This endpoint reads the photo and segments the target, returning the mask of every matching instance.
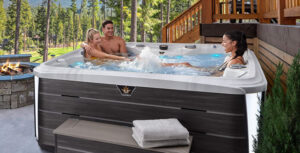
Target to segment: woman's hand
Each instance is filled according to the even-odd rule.
[[[179,63],[179,65],[189,67],[194,67],[188,62],[182,62],[184,63]]]
[[[132,61],[134,60],[126,57],[125,58],[124,56],[124,61]]]
[[[85,50],[86,50],[86,52],[90,53],[92,49],[88,44],[84,43],[83,42],[80,46]]]

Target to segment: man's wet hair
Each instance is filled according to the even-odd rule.
[[[114,23],[110,20],[107,20],[102,23],[102,28],[106,28],[104,27],[108,24],[112,24]]]

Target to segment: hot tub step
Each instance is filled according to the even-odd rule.
[[[55,134],[55,148],[57,153],[68,152],[84,153],[89,152],[102,152],[125,153],[189,153],[191,145],[187,146],[168,147],[160,148],[144,149],[139,147],[136,143],[132,137],[132,131],[130,127],[108,124],[97,122],[88,121],[76,119],[68,119],[61,125],[56,129],[52,132]],[[190,137],[191,142],[193,137]]]

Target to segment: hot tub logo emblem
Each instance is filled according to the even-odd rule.
[[[133,93],[135,89],[135,87],[131,86],[129,86],[117,85],[117,87],[120,92],[122,96],[131,96]]]

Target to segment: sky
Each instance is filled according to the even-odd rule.
[[[63,7],[69,7],[71,4],[71,0],[56,0],[57,2],[55,3],[59,4],[57,3],[61,3]],[[41,4],[42,4],[43,0],[28,0],[29,4],[32,6],[37,6]],[[4,7],[7,8],[10,2],[9,0],[4,0]],[[81,1],[83,0],[77,0],[77,7],[79,8],[81,4]]]

